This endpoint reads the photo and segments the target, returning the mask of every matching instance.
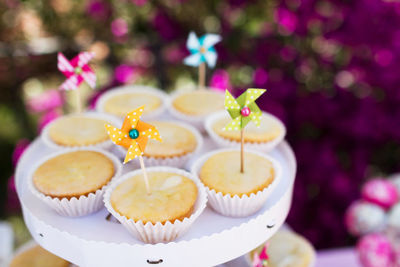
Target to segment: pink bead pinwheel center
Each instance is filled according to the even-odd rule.
[[[241,110],[241,115],[245,117],[249,116],[251,112],[249,108],[247,107],[243,107]]]

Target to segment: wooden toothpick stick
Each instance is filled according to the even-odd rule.
[[[198,84],[199,89],[201,89],[205,87],[206,71],[206,66],[205,62],[203,62],[199,65]]]
[[[151,193],[150,184],[149,186],[149,181],[146,169],[145,170],[144,160],[143,162],[143,157],[141,156],[139,156],[140,164],[143,174],[146,188],[147,194],[150,195]]]
[[[80,89],[78,87],[75,91],[76,99],[76,113],[79,113],[77,114],[81,113],[82,110],[81,103],[82,102],[81,99]]]
[[[244,129],[241,129],[241,151],[240,168],[240,172],[243,173],[244,173]]]

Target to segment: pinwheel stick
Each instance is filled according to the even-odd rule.
[[[243,173],[244,173],[244,129],[241,129],[241,154],[240,165],[241,163],[240,168],[240,172]]]
[[[77,88],[75,89],[76,103],[76,113],[79,113],[77,114],[81,113],[82,109],[81,102],[82,104],[80,90],[81,89]]]
[[[205,87],[206,71],[206,66],[205,62],[203,62],[199,65],[198,84],[199,89],[201,89]]]
[[[146,169],[144,164],[143,157],[141,156],[139,156],[140,165],[142,170],[145,183],[147,194],[150,195],[151,193],[150,184],[149,186],[149,181]]]

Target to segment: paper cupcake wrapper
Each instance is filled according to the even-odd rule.
[[[45,126],[41,133],[41,138],[45,145],[51,148],[58,149],[68,149],[73,148],[86,149],[97,148],[107,150],[111,150],[113,143],[109,138],[105,141],[90,145],[74,146],[66,146],[55,143],[49,136],[49,130],[51,126],[57,119],[51,122]],[[94,112],[86,112],[81,114],[82,116],[90,118],[102,119],[119,128],[122,124],[122,121],[116,117],[105,114]],[[73,114],[64,116],[62,117],[72,116],[76,116],[76,114]]]
[[[192,116],[181,112],[174,107],[173,104],[174,99],[183,93],[187,93],[184,91],[182,92],[176,93],[172,95],[167,105],[169,113],[175,118],[179,120],[187,123],[191,125],[197,129],[202,133],[204,133],[205,129],[204,125],[205,121],[210,114],[194,116],[193,114]],[[213,89],[208,89],[211,90]]]
[[[104,197],[104,202],[107,209],[134,237],[144,242],[153,244],[158,243],[166,243],[172,241],[186,233],[189,228],[204,210],[207,202],[207,195],[204,188],[194,176],[190,173],[180,169],[168,167],[149,167],[151,168],[146,168],[147,172],[169,172],[178,174],[189,178],[196,183],[198,190],[198,196],[191,216],[182,220],[176,220],[173,222],[168,221],[164,224],[160,223],[152,224],[150,221],[145,224],[140,220],[135,222],[135,221],[124,216],[115,211],[110,202],[111,193],[119,184],[135,175],[141,173],[141,170],[137,170],[132,172],[127,173],[117,180],[111,183],[111,184],[106,190]]]
[[[276,173],[274,181],[267,187],[255,194],[251,192],[250,196],[246,195],[239,196],[237,195],[232,196],[229,194],[224,195],[220,192],[217,192],[213,189],[211,189],[203,184],[207,193],[210,206],[218,213],[225,216],[234,217],[244,217],[252,215],[262,208],[269,196],[274,190],[281,179],[282,173],[280,164],[274,159],[259,152],[246,150],[248,152],[256,154],[271,161]],[[197,178],[201,182],[199,175],[201,168],[208,158],[218,153],[228,151],[241,151],[237,149],[219,149],[206,154],[199,158],[192,166],[191,171]]]
[[[151,94],[158,97],[162,101],[161,106],[147,114],[142,115],[142,120],[150,120],[155,119],[162,116],[165,112],[168,104],[169,95],[159,89],[147,86],[139,85],[128,85],[112,88],[100,96],[96,103],[96,111],[114,116],[120,119],[122,118],[118,116],[113,114],[108,113],[104,110],[104,106],[107,100],[112,97],[117,95],[129,93],[142,93]]]
[[[206,120],[204,126],[206,131],[211,138],[219,147],[224,148],[240,148],[240,142],[228,139],[221,136],[216,133],[213,129],[214,123],[221,119],[225,117],[229,117],[229,114],[225,111],[217,112],[209,116]],[[282,122],[277,118],[269,113],[263,112],[263,116],[273,117],[280,125],[282,130],[279,136],[271,141],[265,142],[245,142],[245,148],[247,149],[254,150],[262,152],[269,152],[282,142],[286,134],[286,128]]]
[[[112,181],[120,176],[122,172],[122,165],[117,157],[110,153],[99,149],[80,149],[76,148],[74,149],[63,149],[44,158],[34,165],[30,173],[28,182],[30,191],[43,202],[62,216],[75,217],[87,215],[97,211],[104,207],[103,198],[105,190]],[[114,175],[108,184],[92,193],[78,197],[66,198],[58,198],[47,196],[36,189],[33,182],[33,173],[40,165],[52,158],[60,155],[76,151],[95,151],[101,153],[111,160],[114,164],[115,171]]]
[[[195,150],[179,156],[167,157],[163,158],[159,157],[143,156],[144,164],[149,167],[156,166],[166,166],[178,168],[183,168],[189,160],[199,152],[203,146],[203,138],[197,129],[190,125],[182,122],[171,120],[158,120],[161,121],[170,122],[178,125],[192,132],[196,139],[197,143]],[[118,157],[125,158],[127,151],[124,147],[118,146],[117,149]],[[135,168],[139,168],[140,166],[138,161],[133,161],[132,164]]]

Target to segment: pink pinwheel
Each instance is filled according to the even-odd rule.
[[[61,85],[59,89],[66,90],[73,90],[77,89],[80,84],[84,81],[88,83],[91,88],[95,88],[96,82],[96,77],[94,72],[87,63],[94,57],[94,53],[90,52],[81,52],[75,57],[70,61],[61,53],[58,53],[58,68],[68,79]]]

